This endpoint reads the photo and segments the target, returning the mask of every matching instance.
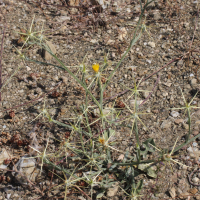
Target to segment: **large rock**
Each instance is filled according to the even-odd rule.
[[[28,180],[32,181],[30,182],[35,182],[38,177],[40,171],[37,167],[36,169],[36,160],[27,156],[22,156],[24,157],[20,158],[18,162],[13,166],[13,170],[12,175],[15,176],[16,180],[20,182],[22,184],[28,184]]]

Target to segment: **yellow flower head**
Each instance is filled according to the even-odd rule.
[[[99,70],[99,64],[96,63],[92,65],[92,67],[95,73],[96,71],[96,74]]]
[[[99,144],[100,142],[103,146],[105,143],[105,139],[100,137],[99,138]]]

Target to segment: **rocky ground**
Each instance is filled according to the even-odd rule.
[[[45,105],[52,117],[60,122],[69,119],[76,106],[81,105],[84,100],[84,92],[79,84],[75,82],[69,74],[51,65],[41,65],[21,60],[16,50],[23,45],[23,30],[29,30],[32,24],[34,31],[43,31],[57,56],[76,74],[77,66],[81,64],[86,55],[85,64],[89,66],[96,62],[102,62],[107,52],[110,65],[105,71],[105,77],[111,72],[128,47],[140,15],[140,5],[138,0],[106,1],[102,6],[88,1],[72,1],[52,0],[36,1],[32,0],[0,1],[1,39],[2,46],[1,51],[2,81],[0,123],[0,162],[2,170],[0,178],[0,199],[63,199],[65,189],[61,187],[56,187],[60,182],[60,178],[49,176],[45,169],[37,181],[35,180],[41,168],[36,167],[35,158],[29,146],[36,136],[37,145],[45,147],[47,140],[50,136],[48,151],[53,152],[57,150],[59,142],[66,136],[66,129],[50,123],[46,123],[41,111]],[[198,1],[190,0],[186,1],[176,0],[157,0],[150,4],[142,21],[142,26],[146,28],[144,34],[131,50],[120,66],[107,89],[105,97],[110,98],[123,92],[117,100],[124,103],[133,109],[135,102],[130,91],[125,91],[129,87],[133,87],[135,82],[144,78],[140,85],[141,95],[137,102],[142,102],[153,91],[149,99],[141,107],[141,112],[148,113],[140,116],[145,125],[139,124],[140,139],[143,141],[149,138],[153,138],[157,147],[172,150],[176,140],[178,138],[177,146],[183,143],[189,128],[187,116],[184,109],[180,110],[171,110],[185,105],[181,90],[185,97],[186,101],[190,102],[199,89],[200,42]],[[140,178],[144,179],[144,185],[140,199],[200,199],[200,176],[198,172],[200,159],[200,142],[198,138],[178,152],[177,160],[184,165],[171,162],[172,170],[169,164],[160,167],[157,178],[153,179],[143,174]],[[130,130],[119,128],[117,134],[118,148],[123,151],[132,151],[135,143],[134,133],[130,137]],[[52,57],[37,47],[32,46],[24,52],[31,58],[44,62],[57,63]],[[128,199],[123,191],[117,186],[113,186],[102,199]],[[192,119],[192,136],[199,135],[200,113],[199,109],[193,109],[191,113]],[[30,175],[28,171],[19,172],[25,162],[22,157],[31,154],[34,158],[29,159],[29,169],[35,172]],[[76,190],[68,195],[68,199],[83,199],[87,198],[80,192]],[[200,97],[198,93],[191,105],[200,107]],[[127,108],[122,111],[126,117]]]

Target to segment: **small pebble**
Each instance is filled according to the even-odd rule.
[[[167,97],[168,96],[168,92],[165,91],[161,94],[165,97]]]
[[[173,186],[173,188],[169,189],[170,196],[173,198],[177,197],[176,196],[176,190]]]
[[[169,114],[173,117],[178,117],[180,115],[179,112],[175,111],[173,111]]]
[[[60,22],[63,22],[67,20],[70,21],[70,16],[62,16],[57,19],[59,23]]]
[[[199,178],[195,177],[191,180],[195,183],[198,183],[199,182]]]
[[[194,148],[195,147],[198,145],[195,141],[193,144]]]
[[[27,67],[26,65],[27,71],[31,71],[31,69],[28,65]]]
[[[184,120],[182,119],[177,119],[174,121],[176,125],[177,124],[183,123]]]
[[[194,132],[193,130],[193,135],[195,136],[199,134],[199,131],[195,130]]]
[[[197,84],[197,79],[192,79],[191,81],[191,85],[193,85]]]
[[[194,123],[196,124],[200,124],[200,120],[199,120]]]
[[[188,147],[190,148],[187,148],[188,153],[189,152],[193,152],[193,148],[192,147]]]
[[[148,45],[153,48],[155,47],[155,43],[153,42],[148,42]]]
[[[189,125],[187,124],[183,124],[183,128],[187,130],[189,130]]]
[[[171,127],[171,122],[172,121],[164,120],[161,125],[161,128],[166,129]]]
[[[98,42],[97,41],[96,39],[92,39],[90,42],[94,44]]]

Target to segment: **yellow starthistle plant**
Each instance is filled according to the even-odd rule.
[[[95,80],[96,82],[96,86],[97,84],[98,82],[101,86],[103,82],[103,78],[104,80],[108,80],[102,76],[106,75],[107,74],[103,74],[101,73],[105,70],[104,66],[100,67],[101,66],[97,63],[95,63],[92,65],[92,69],[94,73],[94,74],[85,78],[89,79],[87,78],[91,79],[89,78],[94,77],[90,84],[89,84],[88,88],[90,88],[94,82]]]
[[[86,181],[91,187],[91,199],[93,195],[93,187],[100,185],[99,184],[98,180],[97,182],[97,177],[103,172],[101,171],[99,172],[98,172],[97,176],[95,173],[94,177],[92,174],[86,175],[88,174],[84,173],[83,174],[86,179]]]
[[[173,159],[174,158],[176,157],[174,156],[173,155],[176,144],[178,140],[178,136],[177,138],[172,149],[170,153],[166,153],[163,151],[159,149],[150,143],[149,144],[154,148],[160,152],[160,158],[158,160],[162,162],[166,162],[169,163],[171,170],[172,172],[172,167],[170,162],[173,161],[173,162],[183,166],[190,167],[188,166],[187,166]],[[153,163],[148,164],[150,165]]]
[[[114,141],[111,141],[115,134],[115,131],[113,130],[112,129],[110,137],[108,139],[107,136],[104,132],[104,135],[103,133],[101,138],[99,135],[99,143],[106,148],[109,148],[116,151],[121,152],[121,151],[111,146]]]
[[[187,102],[184,96],[181,88],[180,87],[181,92],[185,105],[184,107],[178,108],[171,108],[171,110],[178,110],[185,109],[185,113],[187,113],[188,119],[189,128],[189,132],[186,138],[186,141],[188,141],[190,137],[191,131],[191,118],[192,114],[191,113],[191,109],[199,109],[200,107],[195,106],[195,105],[193,106],[191,105],[195,98],[198,93],[199,92],[197,92],[189,103]]]
[[[47,38],[46,40],[47,35],[43,34],[43,33],[48,30],[44,30],[43,28],[44,24],[43,22],[42,29],[38,31],[33,31],[34,23],[35,16],[34,16],[30,26],[29,30],[25,30],[24,32],[16,32],[20,34],[23,41],[23,45],[21,49],[23,49],[24,48],[26,44],[30,42],[30,46],[29,44],[28,48],[35,43],[39,43],[40,46],[42,42],[47,42]]]
[[[152,113],[148,113],[138,112],[138,108],[137,101],[135,98],[135,102],[133,110],[130,109],[126,103],[124,103],[126,107],[130,113],[130,116],[129,116],[125,119],[119,122],[121,122],[129,120],[132,122],[132,127],[130,135],[132,135],[133,129],[136,121],[139,120],[143,126],[147,129],[148,129],[140,118],[139,116],[142,115],[150,114]]]
[[[54,154],[46,154],[47,148],[49,143],[49,139],[48,137],[46,146],[43,152],[41,152],[36,148],[34,146],[30,146],[29,144],[29,147],[35,151],[36,153],[37,151],[37,156],[35,157],[38,157],[41,161],[41,165],[40,174],[41,176],[43,166],[44,164],[44,160],[46,160],[51,157],[54,157]]]
[[[140,90],[138,89],[140,85],[141,81],[142,83],[143,78],[143,76],[138,83],[137,85],[136,82],[135,78],[133,78],[134,82],[134,87],[132,88],[126,87],[128,86],[122,85],[124,86],[133,93],[125,100],[127,101],[134,95],[138,95],[136,96],[140,97],[140,92],[146,92],[150,93],[150,91],[146,90]]]
[[[76,74],[76,77],[80,71],[82,75],[82,81],[84,79],[86,74],[87,74],[89,70],[88,70],[86,65],[85,62],[86,58],[88,53],[86,53],[86,54],[83,59],[83,60],[79,65],[71,66],[66,66],[70,68],[71,68],[75,67],[79,69],[78,70]],[[79,62],[78,59],[77,61]]]
[[[45,103],[46,100],[44,98],[44,102],[43,107],[44,108],[40,109],[41,111],[31,122],[35,121],[36,119],[42,115],[43,115],[43,118],[47,118],[50,123],[52,120],[53,120],[48,111],[49,110],[53,109],[52,108],[48,109],[46,108]]]
[[[74,173],[76,169],[79,166],[77,165],[74,169],[71,175],[68,178],[68,174],[67,176],[63,171],[64,179],[60,176],[59,175],[52,172],[54,174],[58,177],[63,181],[63,183],[58,185],[59,186],[57,186],[52,189],[55,189],[59,187],[64,186],[65,190],[65,193],[64,200],[67,200],[67,191],[68,191],[73,187],[74,187],[80,190],[80,189],[76,184],[77,182],[81,180],[85,180],[86,182],[86,178],[84,177],[80,177],[80,178],[75,175]]]

